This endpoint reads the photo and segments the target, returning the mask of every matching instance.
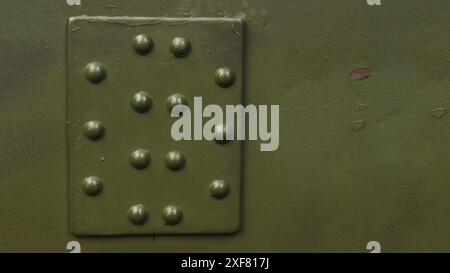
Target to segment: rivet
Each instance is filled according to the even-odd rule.
[[[165,163],[167,167],[171,170],[176,171],[181,169],[185,164],[185,158],[183,154],[181,152],[177,151],[172,151],[168,153],[167,154],[165,158]]]
[[[102,180],[97,177],[93,176],[89,176],[89,177],[84,178],[81,185],[82,189],[87,195],[92,196],[98,195],[102,190],[103,186]]]
[[[135,168],[138,169],[142,169],[146,168],[149,164],[151,159],[149,151],[144,149],[139,149],[131,153],[129,160],[131,165]]]
[[[350,125],[351,128],[356,131],[363,129],[366,125],[367,124],[363,121],[353,121],[355,122],[351,122]]]
[[[235,81],[235,75],[233,71],[229,68],[223,67],[225,68],[220,68],[216,70],[215,75],[215,82],[220,86],[224,88],[230,87]]]
[[[140,204],[138,204],[130,207],[127,213],[128,218],[132,223],[136,225],[140,225],[144,224],[147,220],[148,218],[148,214],[147,210],[144,205]]]
[[[230,189],[229,185],[226,181],[218,179],[210,183],[209,190],[212,197],[219,199],[221,199],[225,197],[229,194]]]
[[[170,50],[174,56],[179,57],[183,57],[187,56],[190,52],[191,50],[191,46],[190,41],[185,38],[181,37],[177,37],[173,39],[170,46]]]
[[[103,135],[105,130],[103,125],[100,121],[96,120],[91,120],[93,121],[86,122],[83,127],[84,127],[84,135],[90,139],[92,140],[96,140],[100,139]]]
[[[187,105],[187,100],[184,95],[177,93],[170,96],[166,99],[166,104],[169,111],[171,111],[174,106],[179,105]]]
[[[224,124],[220,124],[215,127],[214,136],[216,143],[223,144],[227,143],[231,138],[227,129],[227,126]]]
[[[92,62],[88,64],[87,64],[84,71],[85,76],[90,82],[95,83],[99,83],[104,80],[105,76],[106,76],[106,72],[102,64],[101,64],[97,62]]]
[[[133,47],[136,52],[137,53],[141,55],[145,55],[149,53],[152,50],[153,46],[153,40],[148,35],[144,34],[139,34],[133,38]]]
[[[152,100],[149,94],[145,92],[141,91],[141,92],[136,93],[133,97],[131,101],[131,105],[134,110],[139,113],[144,113],[148,111],[152,106]]]
[[[162,217],[166,224],[169,225],[175,225],[179,223],[182,219],[182,213],[181,209],[176,206],[172,205],[169,205],[163,209]]]
[[[439,119],[445,116],[448,112],[446,108],[436,108],[432,110],[432,114],[434,118]]]

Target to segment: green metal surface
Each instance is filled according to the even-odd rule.
[[[69,20],[69,83],[68,116],[71,218],[71,230],[78,235],[109,235],[183,233],[233,233],[239,230],[241,189],[241,142],[235,141],[222,145],[212,141],[175,141],[171,136],[171,126],[178,119],[171,117],[165,102],[175,93],[180,93],[187,99],[186,104],[193,106],[193,96],[201,96],[204,104],[241,104],[242,60],[243,31],[241,19],[211,19],[108,17],[76,17]],[[238,80],[226,90],[215,83],[214,76],[216,69],[223,66],[232,68]],[[227,198],[217,199],[209,195],[209,185],[215,180],[225,180],[231,189]],[[94,197],[83,190],[81,182],[89,176],[100,177],[103,185],[102,192]],[[127,220],[127,209],[134,205],[144,205],[148,219],[133,221]],[[134,37],[143,33],[152,39],[152,49],[148,52],[140,50],[136,55]],[[162,210],[170,205],[179,207],[182,219],[179,223],[171,224]],[[136,94],[146,93],[152,103],[143,112],[135,98]],[[176,48],[176,53],[171,45],[181,37],[188,37],[189,50],[182,54],[183,47]],[[83,128],[93,120],[102,123],[102,131],[98,126]]]
[[[41,1],[17,0],[0,2],[0,59],[3,65],[0,71],[0,227],[0,251],[48,251],[65,252],[68,241],[79,241],[82,252],[117,251],[149,252],[192,251],[288,251],[292,252],[319,251],[365,252],[368,241],[379,241],[382,252],[401,251],[450,251],[450,182],[449,116],[445,114],[449,106],[450,42],[450,2],[445,0],[424,1],[412,0],[382,1],[382,6],[370,6],[363,0],[304,0],[300,1],[244,0],[219,1],[175,0],[146,1],[142,0],[82,0],[80,6],[70,6],[63,0]],[[213,17],[242,18],[245,24],[244,76],[244,101],[248,104],[280,104],[280,148],[274,152],[260,152],[258,141],[243,142],[242,199],[241,229],[234,235],[144,235],[138,236],[76,237],[71,233],[69,223],[69,141],[66,134],[68,70],[68,19],[80,15],[99,16],[190,17]],[[351,80],[350,73],[356,67],[370,68],[373,72],[369,79]],[[91,37],[92,60],[83,60],[84,65],[93,60],[104,37]],[[123,43],[132,55],[132,35],[123,40],[115,39],[114,45]],[[159,80],[175,85],[185,86],[169,73]],[[130,110],[124,117],[136,118],[132,126],[136,126],[140,117]],[[162,101],[154,102],[150,115],[160,110]],[[151,164],[161,164],[162,148],[161,153],[153,156]],[[208,153],[207,147],[198,147],[197,156]],[[161,123],[161,134],[166,134],[168,123]],[[154,49],[144,59],[155,53],[159,46],[154,38]],[[102,178],[104,189],[99,198],[107,191],[107,179]],[[135,93],[127,89],[126,101]],[[124,215],[131,203],[120,212]],[[192,155],[186,156],[188,166]],[[105,169],[106,176],[114,176]]]

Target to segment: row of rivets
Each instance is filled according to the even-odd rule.
[[[91,82],[96,84],[102,82],[106,77],[106,71],[102,64],[96,62],[92,62],[87,64],[84,71],[85,77]],[[229,87],[234,84],[235,80],[235,73],[229,68],[225,67],[221,67],[216,70],[214,76],[215,82],[220,86],[224,88]]]
[[[102,64],[96,62],[92,62],[85,66],[85,76],[90,82],[95,83],[99,83],[105,79],[106,75],[106,71]],[[154,44],[152,38],[145,34],[139,34],[133,38],[132,44],[135,52],[141,55],[145,55],[149,53],[153,48]],[[181,37],[177,37],[172,40],[170,47],[170,50],[174,56],[179,58],[186,57],[190,53],[191,49],[191,44],[187,38]],[[231,69],[226,67],[216,69],[214,77],[215,81],[219,86],[226,88],[232,85],[235,81],[235,74]]]
[[[154,43],[152,38],[145,34],[139,34],[133,38],[132,44],[135,52],[141,55],[146,55],[153,49]],[[191,45],[188,39],[181,37],[177,37],[172,40],[170,46],[170,50],[174,56],[179,58],[186,57],[190,53],[191,49]]]
[[[139,113],[145,113],[149,111],[152,107],[153,103],[151,96],[146,92],[140,91],[133,96],[130,103],[132,108]],[[94,140],[100,138],[102,134],[103,129],[99,121],[92,121],[86,124],[85,131],[88,137]],[[183,95],[179,94],[173,94],[166,99],[166,106],[170,112],[174,106],[182,104],[183,105],[187,105],[187,99]]]
[[[147,92],[141,91],[140,91],[133,96],[130,103],[132,108],[137,112],[140,113],[144,113],[148,112],[151,108],[153,104],[153,101],[151,97]],[[176,93],[170,96],[166,99],[166,105],[169,111],[171,111],[174,106],[179,105],[187,105],[187,99],[181,94]]]
[[[133,152],[132,152],[129,159],[130,163],[134,168],[138,169],[142,169],[146,168],[149,164],[151,160],[150,151],[143,149],[139,149]],[[176,171],[181,169],[185,164],[185,157],[181,152],[177,151],[170,151],[165,157],[165,163],[167,167],[171,170]]]
[[[104,134],[105,128],[101,122],[97,120],[91,120],[93,121],[86,122],[83,127],[84,135],[91,140],[95,141],[101,138]],[[130,163],[134,166],[139,169],[146,167],[150,161],[150,156],[148,150],[136,150],[131,154],[130,159]],[[177,152],[170,152],[166,157],[166,162],[167,166],[171,169],[178,169],[172,164],[184,165],[184,157],[181,153]],[[216,143],[223,144],[227,143],[229,138],[227,135],[226,125],[221,124],[215,127],[215,139]],[[356,124],[352,127],[359,125],[360,124]],[[361,128],[353,128],[356,130]]]
[[[149,151],[144,149],[139,149],[131,153],[129,161],[131,165],[137,169],[142,169],[146,168],[149,164],[151,159]],[[185,157],[181,152],[177,151],[170,151],[165,157],[165,163],[167,167],[171,170],[176,171],[181,169],[185,164]]]
[[[134,110],[139,113],[144,113],[150,110],[152,106],[153,102],[150,95],[147,93],[142,91],[137,93],[133,96],[133,97],[131,101],[131,105]],[[166,99],[166,105],[169,111],[171,111],[174,106],[179,105],[188,105],[187,100],[185,96],[177,93],[170,96]]]
[[[92,196],[96,196],[102,191],[103,187],[103,182],[100,178],[93,176],[88,177],[84,178],[81,184],[82,189],[87,195]],[[218,199],[222,199],[228,195],[230,191],[230,187],[228,183],[224,180],[217,179],[217,180],[212,181],[209,187],[209,191],[211,196]]]
[[[140,204],[132,206],[128,209],[127,216],[130,222],[136,225],[142,225],[147,221],[148,217],[148,212],[144,205]],[[85,193],[90,196],[96,196],[101,192],[103,188],[103,184],[102,180],[95,176],[91,176],[83,179],[82,184],[82,188]],[[169,205],[163,209],[162,217],[167,225],[175,225],[179,223],[182,219],[182,212],[180,208],[173,205]],[[210,194],[213,198],[220,199],[225,198],[229,194],[230,190],[229,184],[223,180],[215,180],[210,184],[209,189]]]
[[[104,134],[105,128],[101,122],[97,120],[91,120],[93,121],[86,122],[83,127],[84,135],[88,138],[93,141],[100,139]],[[145,168],[148,164],[150,160],[150,155],[147,156],[148,150],[137,150],[130,155],[130,160],[131,164],[137,168]],[[221,124],[215,127],[215,135],[216,137],[215,141],[220,144],[224,144],[228,142],[228,138],[227,134],[226,125]],[[166,157],[166,163],[175,164],[180,164],[182,161],[182,165],[184,165],[184,157],[178,152],[170,152]],[[217,136],[221,136],[220,138]],[[142,165],[142,167],[138,166]]]
[[[144,205],[140,204],[132,206],[128,209],[127,216],[129,221],[136,225],[141,225],[145,223],[148,219],[149,215],[148,211]],[[181,222],[183,216],[182,212],[180,208],[174,205],[168,205],[163,209],[162,214],[162,218],[167,225],[175,225]]]
[[[96,62],[92,62],[86,65],[84,72],[86,79],[95,84],[102,82],[106,77],[106,70],[101,63]],[[134,94],[130,104],[132,108],[139,113],[145,113],[151,109],[153,102],[150,95],[143,91]],[[132,206],[128,209],[127,214],[129,221],[136,225],[143,225],[148,219],[149,215],[147,210],[144,205],[140,204]],[[176,37],[171,41],[170,50],[174,56],[180,58],[185,57],[191,52],[191,44],[186,38],[180,37]],[[138,149],[130,154],[129,161],[132,166],[137,169],[145,169],[150,163],[151,159],[150,152],[144,149]],[[136,53],[143,55],[148,54],[153,48],[154,44],[152,38],[145,34],[141,34],[134,37],[133,42],[133,47]],[[216,70],[214,77],[216,84],[224,88],[230,87],[235,81],[235,74],[231,69],[224,67]],[[85,193],[90,196],[96,196],[103,190],[103,184],[102,180],[94,176],[83,178],[82,184],[82,188]],[[104,135],[105,129],[103,125],[100,121],[95,120],[87,122],[84,126],[84,133],[86,137],[92,140],[98,140]],[[182,219],[182,212],[180,208],[173,205],[169,205],[162,210],[162,218],[167,225],[177,225]],[[171,151],[165,155],[165,164],[171,170],[176,171],[181,169],[185,164],[185,158],[183,154],[177,151]],[[227,196],[230,190],[229,184],[223,180],[215,180],[210,183],[209,190],[211,196],[217,199],[221,199]],[[182,104],[187,106],[187,99],[181,94],[176,93],[168,97],[166,101],[167,108],[171,111],[174,106]],[[216,128],[216,134],[221,134],[225,137],[226,133],[226,129],[223,125]],[[227,140],[215,140],[220,143],[225,143]]]

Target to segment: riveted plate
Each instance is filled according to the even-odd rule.
[[[241,143],[234,141],[219,145],[213,141],[175,141],[171,136],[171,127],[176,118],[171,118],[166,103],[166,98],[175,93],[183,94],[191,107],[195,96],[201,96],[204,104],[242,104],[242,64],[243,26],[240,19],[198,19],[110,17],[73,17],[69,21],[68,120],[68,138],[70,193],[70,219],[72,232],[77,235],[99,235],[188,233],[232,233],[238,231],[240,225]],[[148,92],[153,104],[148,112],[140,113],[131,107],[132,97],[140,91]],[[234,71],[236,80],[232,86],[225,88],[218,85],[214,80],[215,72],[220,67],[228,67]],[[151,158],[149,165],[143,169],[135,169],[129,162],[130,153],[138,149],[148,150]],[[213,198],[209,191],[210,184],[215,178],[229,182],[230,192],[224,199]],[[165,164],[165,155],[171,151],[180,151],[185,157],[185,165],[178,171],[170,170]],[[174,37],[183,37],[189,40],[191,48],[185,57],[176,57],[170,49]],[[164,208],[170,205],[177,206],[183,214],[179,224],[169,225],[162,218]],[[142,217],[135,215],[131,218],[140,224],[133,224],[128,217],[128,208],[140,204],[144,205],[149,217],[142,224]],[[140,34],[146,34],[152,40],[149,52],[142,48],[148,41],[141,39],[138,51],[132,39]],[[100,121],[103,129],[93,122],[86,136],[84,125],[90,121]],[[85,177],[97,177],[101,182],[101,187],[96,184],[98,180],[91,178],[83,183]],[[85,68],[91,64],[87,77]]]

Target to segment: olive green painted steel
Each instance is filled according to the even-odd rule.
[[[363,0],[323,0],[281,1],[261,0],[205,1],[81,0],[81,6],[68,6],[65,1],[38,1],[17,0],[0,2],[0,57],[2,64],[0,71],[0,214],[0,251],[49,251],[64,252],[67,242],[79,241],[83,252],[114,251],[156,252],[179,251],[328,251],[365,252],[367,241],[379,241],[383,251],[450,251],[450,174],[449,115],[442,115],[449,106],[450,42],[450,2],[445,0],[426,1],[414,0],[382,1],[382,6],[370,6]],[[207,235],[107,237],[76,237],[70,234],[68,210],[68,163],[66,131],[67,41],[67,24],[69,17],[80,15],[175,17],[217,17],[244,18],[246,26],[244,67],[246,104],[280,104],[280,149],[275,152],[259,152],[259,142],[247,141],[244,146],[242,228],[236,235]],[[370,78],[354,81],[348,78],[353,67],[368,67],[374,71]]]
[[[171,126],[178,119],[172,117],[166,102],[175,93],[181,93],[192,110],[192,120],[194,113],[194,97],[202,97],[202,104],[231,105],[242,104],[242,51],[244,34],[241,19],[208,18],[210,19],[111,17],[72,17],[69,26],[69,82],[68,117],[70,177],[71,227],[76,235],[181,234],[236,233],[240,228],[241,142],[231,141],[221,144],[214,141],[175,141],[171,136]],[[102,180],[103,190],[95,196],[85,194],[81,182],[87,176],[97,176]],[[235,79],[232,85],[225,88],[215,82],[215,71],[223,66],[232,69]],[[209,186],[215,180],[224,180],[231,189],[227,198],[214,198],[209,192]],[[144,112],[135,110],[136,104],[131,102],[134,95],[141,90],[147,92],[152,102],[151,108]],[[153,46],[149,52],[135,52],[136,45],[134,37],[144,34],[151,38]],[[128,221],[126,213],[129,207],[139,204],[144,205],[146,219],[139,217],[137,221]],[[178,221],[172,224],[164,210],[168,206],[177,206],[179,211]],[[97,119],[102,122],[104,130],[99,131],[97,126],[89,126],[87,138],[84,123]],[[133,153],[129,163],[129,155],[136,149],[148,151],[144,161]],[[91,68],[93,61],[101,70],[85,70],[86,65]],[[186,41],[182,47],[173,47],[180,40]]]

